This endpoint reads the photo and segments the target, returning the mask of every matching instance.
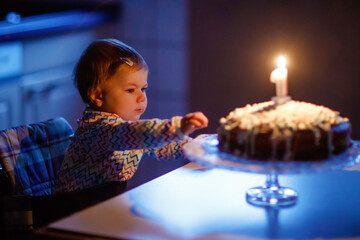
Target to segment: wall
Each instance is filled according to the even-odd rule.
[[[174,0],[170,1],[158,0],[126,0],[122,1],[123,7],[123,12],[122,17],[118,24],[118,30],[115,37],[134,47],[144,57],[148,64],[150,69],[148,94],[149,106],[142,118],[151,118],[155,117],[164,118],[169,118],[175,115],[184,115],[187,111],[187,87],[188,83],[187,78],[187,1],[183,0]]]
[[[190,1],[189,12],[190,30],[189,50],[192,56],[189,58],[190,90],[189,96],[190,110],[202,109],[210,119],[210,127],[205,131],[212,132],[216,131],[219,118],[225,115],[236,107],[241,107],[247,104],[268,100],[275,95],[275,87],[269,80],[270,72],[276,67],[275,59],[280,54],[287,56],[289,75],[289,94],[293,99],[306,101],[327,106],[340,112],[343,116],[348,116],[353,125],[353,139],[360,139],[360,114],[359,110],[360,68],[360,2],[356,1],[302,1],[262,0],[252,1],[214,0]]]

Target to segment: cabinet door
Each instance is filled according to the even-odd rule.
[[[18,100],[19,93],[17,85],[1,85],[0,88],[0,130],[12,127],[19,125],[18,113],[19,111],[19,98]]]
[[[9,102],[5,101],[0,101],[0,130],[4,129],[9,127],[11,122],[11,112],[9,104]]]
[[[59,116],[64,117],[71,125],[75,129],[77,126],[76,121],[81,115],[82,111],[85,106],[82,101],[75,87],[72,82],[72,74],[73,66],[69,66],[60,68],[39,72],[35,74],[28,75],[23,78],[22,91],[22,95],[23,123],[29,123],[42,121]]]

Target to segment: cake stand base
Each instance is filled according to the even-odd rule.
[[[351,147],[341,154],[333,156],[328,159],[309,161],[260,161],[256,159],[248,159],[223,152],[218,149],[218,137],[215,133],[208,135],[200,135],[194,140],[184,145],[184,153],[189,160],[207,167],[214,167],[231,170],[262,174],[266,174],[266,183],[262,186],[248,189],[246,193],[246,199],[249,204],[259,207],[268,208],[282,208],[291,207],[296,204],[298,197],[298,193],[293,189],[286,187],[280,186],[278,182],[278,174],[288,174],[317,173],[332,170],[337,170],[349,167],[360,163],[360,141],[351,141]]]
[[[254,205],[265,206],[285,206],[294,205],[296,202],[298,197],[298,193],[294,190],[290,188],[285,187],[281,187],[278,182],[277,174],[273,173],[269,173],[266,177],[265,185],[248,189],[246,193],[246,200],[250,203]]]

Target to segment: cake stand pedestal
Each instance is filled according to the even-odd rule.
[[[247,202],[253,205],[261,207],[287,207],[295,204],[298,198],[298,193],[293,189],[286,187],[280,186],[278,179],[278,174],[289,174],[312,173],[341,169],[351,166],[360,161],[360,141],[352,141],[350,148],[343,153],[324,160],[314,161],[263,161],[255,159],[248,159],[222,152],[218,148],[218,142],[216,133],[209,135],[201,135],[184,146],[184,152],[189,160],[202,165],[213,168],[220,168],[239,171],[266,174],[265,185],[248,189],[246,193],[246,198]]]
[[[248,189],[246,193],[246,200],[253,205],[268,206],[278,205],[282,206],[287,205],[291,205],[295,204],[298,197],[298,193],[294,189],[280,186],[278,180],[278,175],[275,173],[270,173],[266,175],[266,183],[262,186],[256,187]]]

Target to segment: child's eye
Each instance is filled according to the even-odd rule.
[[[133,93],[134,91],[134,89],[127,89],[126,91],[130,93]]]
[[[148,89],[146,88],[142,88],[141,91],[144,92]]]

